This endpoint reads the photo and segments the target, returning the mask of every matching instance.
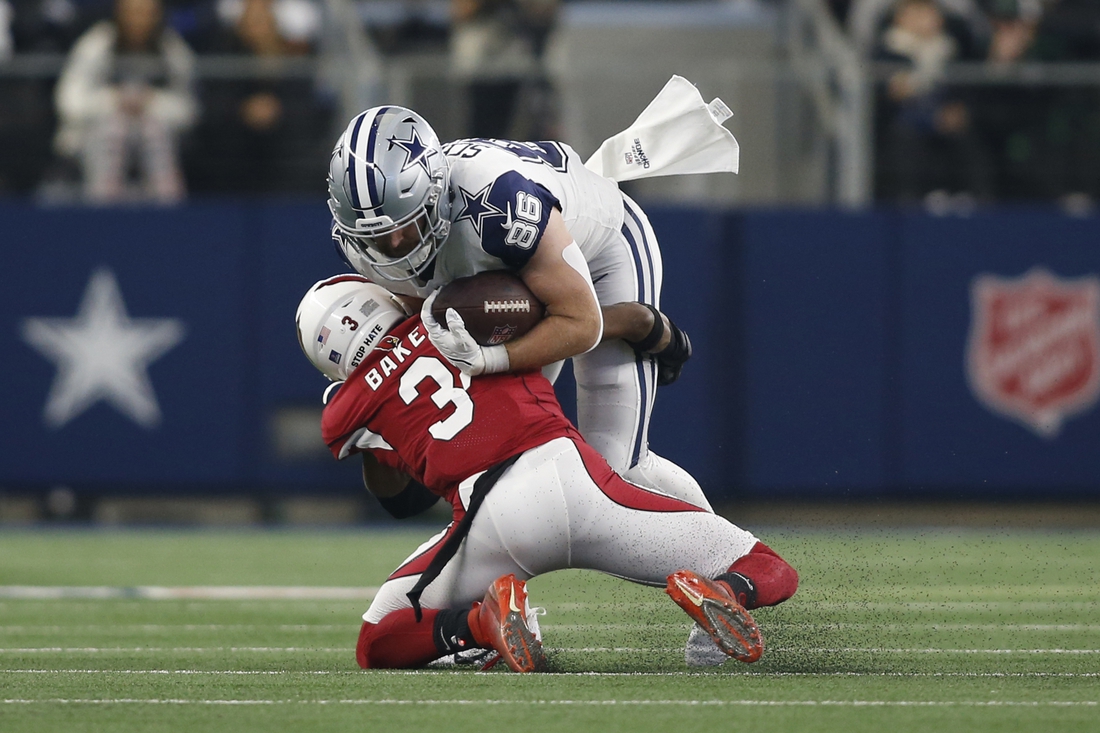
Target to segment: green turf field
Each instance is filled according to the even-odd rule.
[[[0,644],[0,731],[371,730],[372,724],[413,731],[685,731],[709,724],[708,730],[773,731],[1099,731],[1100,720],[1100,533],[979,530],[759,531],[803,576],[799,593],[783,607],[755,612],[769,646],[762,660],[751,667],[732,662],[702,674],[682,664],[687,619],[660,591],[573,570],[531,581],[531,603],[547,607],[543,636],[555,674],[524,676],[502,671],[361,672],[352,653],[365,600],[245,600],[106,598],[17,599],[12,586],[289,586],[362,588],[379,585],[391,568],[431,532],[426,528],[415,531],[296,532],[0,531]]]

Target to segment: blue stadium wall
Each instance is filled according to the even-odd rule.
[[[972,322],[971,285],[980,273],[1015,278],[1039,266],[1064,279],[1100,274],[1100,218],[1068,218],[1049,210],[985,212],[966,218],[936,218],[901,212],[718,212],[650,207],[665,259],[664,309],[691,333],[697,353],[680,382],[658,392],[650,446],[695,473],[714,500],[788,498],[1011,498],[1100,499],[1100,410],[1088,403],[1049,436],[982,405],[969,384],[964,360]],[[323,202],[207,202],[169,209],[46,209],[0,202],[0,237],[5,264],[0,270],[0,415],[0,491],[38,492],[60,484],[93,494],[358,493],[358,466],[338,464],[320,454],[288,458],[274,448],[277,416],[295,408],[316,409],[325,382],[300,355],[292,320],[299,297],[313,281],[343,269],[326,236],[330,220]],[[144,425],[96,393],[63,424],[46,421],[45,410],[60,381],[58,365],[26,340],[27,319],[74,319],[94,273],[106,270],[114,277],[128,318],[139,324],[172,321],[184,328],[182,340],[146,366],[160,420]],[[567,380],[560,388],[567,402],[572,398]]]

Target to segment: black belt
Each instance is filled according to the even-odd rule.
[[[468,507],[464,516],[458,523],[439,549],[412,589],[406,594],[412,605],[417,623],[423,618],[419,599],[426,587],[437,578],[451,558],[456,554],[463,540],[468,533],[474,517],[484,499],[506,470],[517,461],[522,453],[513,456],[491,467],[478,477],[474,483]]]

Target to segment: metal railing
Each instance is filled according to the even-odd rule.
[[[809,186],[819,192],[808,199],[779,189],[775,201],[818,201],[855,209],[870,205],[874,197],[875,87],[904,66],[872,62],[862,56],[837,23],[824,0],[789,0],[782,33],[783,52],[777,59],[739,59],[720,72],[728,78],[797,90],[812,111],[814,145],[826,147],[826,173]],[[461,101],[447,101],[441,89],[456,87],[460,81],[449,68],[444,50],[427,55],[383,57],[370,40],[352,0],[325,0],[326,21],[316,56],[265,58],[224,55],[197,55],[195,73],[201,79],[310,78],[336,95],[339,102],[333,125],[341,129],[347,120],[366,107],[385,102],[442,107],[456,113],[440,117],[461,118]],[[999,66],[978,62],[950,64],[945,70],[942,83],[951,86],[1083,87],[1100,89],[1100,64],[1072,63],[1023,63]],[[63,54],[20,54],[0,63],[0,79],[55,79],[66,60]],[[595,68],[567,68],[564,74],[612,80],[625,79],[640,72],[636,60],[610,58]],[[777,123],[801,112],[778,105],[774,113]],[[584,104],[599,105],[600,99],[584,99]]]
[[[834,163],[831,175],[832,199],[834,203],[851,208],[865,207],[871,203],[873,192],[873,135],[872,112],[873,108],[871,83],[864,60],[842,30],[823,0],[794,0],[789,4],[790,18],[788,47],[791,55],[791,63],[800,70],[800,76],[808,86],[819,117],[834,147]]]

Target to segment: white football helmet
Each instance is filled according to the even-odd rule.
[[[390,292],[359,275],[345,274],[320,281],[311,287],[298,306],[296,319],[299,342],[305,354],[312,364],[333,381],[345,380],[386,333],[408,316],[401,304]]]
[[[429,124],[416,112],[399,106],[381,106],[366,110],[353,118],[337,142],[331,156],[328,180],[329,204],[334,220],[332,233],[338,247],[352,266],[362,274],[399,282],[411,279],[427,269],[450,230],[449,165],[436,134]],[[382,253],[375,241],[414,222],[418,225],[420,240],[416,247],[404,257],[392,258]]]

